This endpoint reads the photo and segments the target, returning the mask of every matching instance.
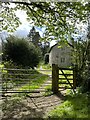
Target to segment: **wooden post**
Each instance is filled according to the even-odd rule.
[[[75,66],[73,70],[73,86],[74,90],[76,87],[76,82],[77,70],[77,66]]]
[[[52,89],[53,93],[58,93],[58,88],[59,86],[58,87],[59,83],[58,85],[59,77],[59,69],[57,65],[53,64],[52,65]]]

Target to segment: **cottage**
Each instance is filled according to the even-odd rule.
[[[59,48],[57,43],[51,47],[49,53],[49,63],[52,67],[52,64],[57,64],[59,68],[60,67],[62,68],[66,68],[70,66],[71,66],[71,52],[72,48],[71,48],[70,44],[67,44]]]

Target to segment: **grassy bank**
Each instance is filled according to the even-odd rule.
[[[48,114],[48,118],[57,118],[63,120],[69,119],[68,120],[70,119],[68,118],[72,118],[73,120],[77,120],[81,118],[82,120],[85,119],[90,119],[90,109],[89,111],[90,107],[89,102],[89,97],[90,95],[89,95],[85,93],[83,94],[73,94],[75,95],[69,94],[65,96],[65,100],[60,106],[56,107],[57,108],[53,110]]]

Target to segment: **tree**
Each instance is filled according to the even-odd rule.
[[[40,40],[39,42],[40,38],[39,32],[36,32],[35,27],[33,26],[28,35],[28,36],[30,40],[28,41],[31,41],[37,48],[39,46]]]
[[[4,42],[3,55],[3,61],[12,61],[15,65],[25,67],[33,68],[37,66],[39,62],[40,58],[40,53],[38,49],[31,43],[29,43],[24,39],[18,38],[14,36],[11,36],[7,38],[7,42]]]
[[[73,49],[72,54],[73,58],[72,56],[73,61],[71,62],[75,65],[73,66],[76,67],[77,71],[76,82],[77,80],[77,86],[82,86],[82,85],[86,78],[85,72],[86,70],[86,66],[87,62],[85,61],[87,61],[87,57],[86,52],[87,51],[86,48],[87,44],[86,40],[81,40],[80,38],[78,39],[76,40],[78,41],[73,41],[72,39],[73,43]]]
[[[42,54],[45,58],[46,55],[44,54],[47,54],[50,48],[50,42],[46,41],[44,41],[41,46]]]
[[[8,15],[10,13],[6,10],[12,11],[12,9],[14,14],[15,12],[15,11],[19,9],[24,10],[27,12],[28,18],[26,18],[30,21],[32,20],[34,24],[34,25],[45,26],[46,28],[46,35],[49,36],[53,35],[57,39],[63,38],[63,40],[66,33],[67,35],[72,32],[73,32],[73,30],[75,23],[77,20],[80,21],[86,22],[85,19],[86,21],[85,17],[87,17],[87,13],[90,9],[89,4],[88,6],[88,1],[86,4],[78,2],[28,2],[30,1],[26,2],[22,1],[23,2],[19,1],[12,1],[10,2],[6,2],[6,6],[7,4],[9,7],[5,10],[3,11],[7,11]],[[15,7],[14,8],[10,8],[9,4],[10,3],[15,3]],[[8,26],[9,24],[11,19],[9,16],[10,20],[8,21],[7,19]],[[14,20],[13,25],[15,25],[16,20]],[[6,20],[8,17],[5,19]]]
[[[77,81],[79,84],[77,85],[81,85],[83,93],[84,92],[90,91],[90,18],[89,13],[87,13],[88,15],[88,22],[87,20],[88,24],[87,38],[83,39],[85,40],[78,39],[78,40],[74,42],[74,58],[76,61],[75,62],[77,66],[77,71],[78,69],[77,74]]]
[[[0,23],[0,31],[5,30],[9,31],[7,32],[12,32],[16,30],[16,28],[22,23],[18,20],[20,19],[16,16],[15,12],[15,8],[9,4],[11,3],[9,2],[1,2],[0,0],[0,20],[1,18]]]
[[[85,71],[86,75],[87,75],[82,88],[83,88],[83,92],[90,92],[90,10],[88,13],[88,30],[87,39],[88,37],[87,44],[87,49],[86,54],[87,60],[86,64],[87,62],[87,69],[86,70],[88,71]],[[90,2],[88,4],[90,7]]]
[[[1,28],[3,29],[7,29],[7,30],[15,28],[16,24],[16,22],[13,18],[12,23],[14,24],[11,24],[11,19],[14,17],[10,17],[14,15],[15,11],[19,9],[24,10],[25,10],[28,16],[28,21],[33,21],[34,25],[41,26],[42,26],[46,27],[45,36],[47,39],[49,35],[50,36],[54,36],[54,39],[58,40],[62,39],[60,40],[66,41],[65,35],[66,37],[71,39],[71,33],[73,33],[76,26],[75,25],[76,22],[80,23],[80,21],[87,23],[87,19],[89,15],[88,14],[90,11],[90,4],[89,2],[85,0],[87,2],[36,2],[26,1],[28,2],[22,1],[17,1],[5,2],[0,3],[4,8],[3,11],[6,14],[0,14],[3,19],[4,17],[4,21],[1,21],[1,24],[5,26]],[[89,48],[90,44],[90,40],[89,39],[86,46],[84,46],[85,50],[84,53],[84,57],[85,63],[84,65],[82,64],[81,70],[85,73],[84,67],[83,67],[85,64],[85,68],[88,60],[88,69],[87,67],[88,75],[87,75],[89,79],[90,72],[89,74],[90,69],[90,52]],[[15,7],[11,9],[10,7],[6,7],[5,8],[3,4],[7,4],[5,5],[9,6],[10,3],[15,3]],[[9,21],[7,16],[9,16],[10,14]],[[10,26],[9,25],[14,27],[8,27],[6,26]],[[13,12],[10,11],[14,10],[13,11]],[[8,13],[12,12],[11,13],[11,14]],[[81,49],[80,47],[79,51]],[[90,33],[90,31],[89,33],[88,36]],[[86,81],[85,84],[87,81],[86,79]],[[87,38],[89,38],[90,39],[90,37]],[[8,12],[9,11],[11,12]]]
[[[42,39],[39,34],[39,32],[36,32],[35,27],[33,26],[28,35],[29,41],[33,43],[37,48],[38,46],[38,50],[39,48],[42,52],[42,56],[44,57],[44,55],[48,52],[50,44],[49,42],[45,40],[46,41],[41,42],[40,39]]]

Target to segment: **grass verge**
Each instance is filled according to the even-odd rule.
[[[85,93],[83,94],[73,94],[75,95],[70,94],[66,95],[65,100],[60,106],[56,107],[57,108],[49,112],[48,117],[49,118],[56,118],[64,120],[70,119],[70,120],[72,119],[74,120],[83,119],[81,120],[86,119],[90,119],[90,115],[88,114],[90,114],[90,110],[88,109],[90,109],[89,100],[90,99],[88,99],[90,95],[89,96]]]

